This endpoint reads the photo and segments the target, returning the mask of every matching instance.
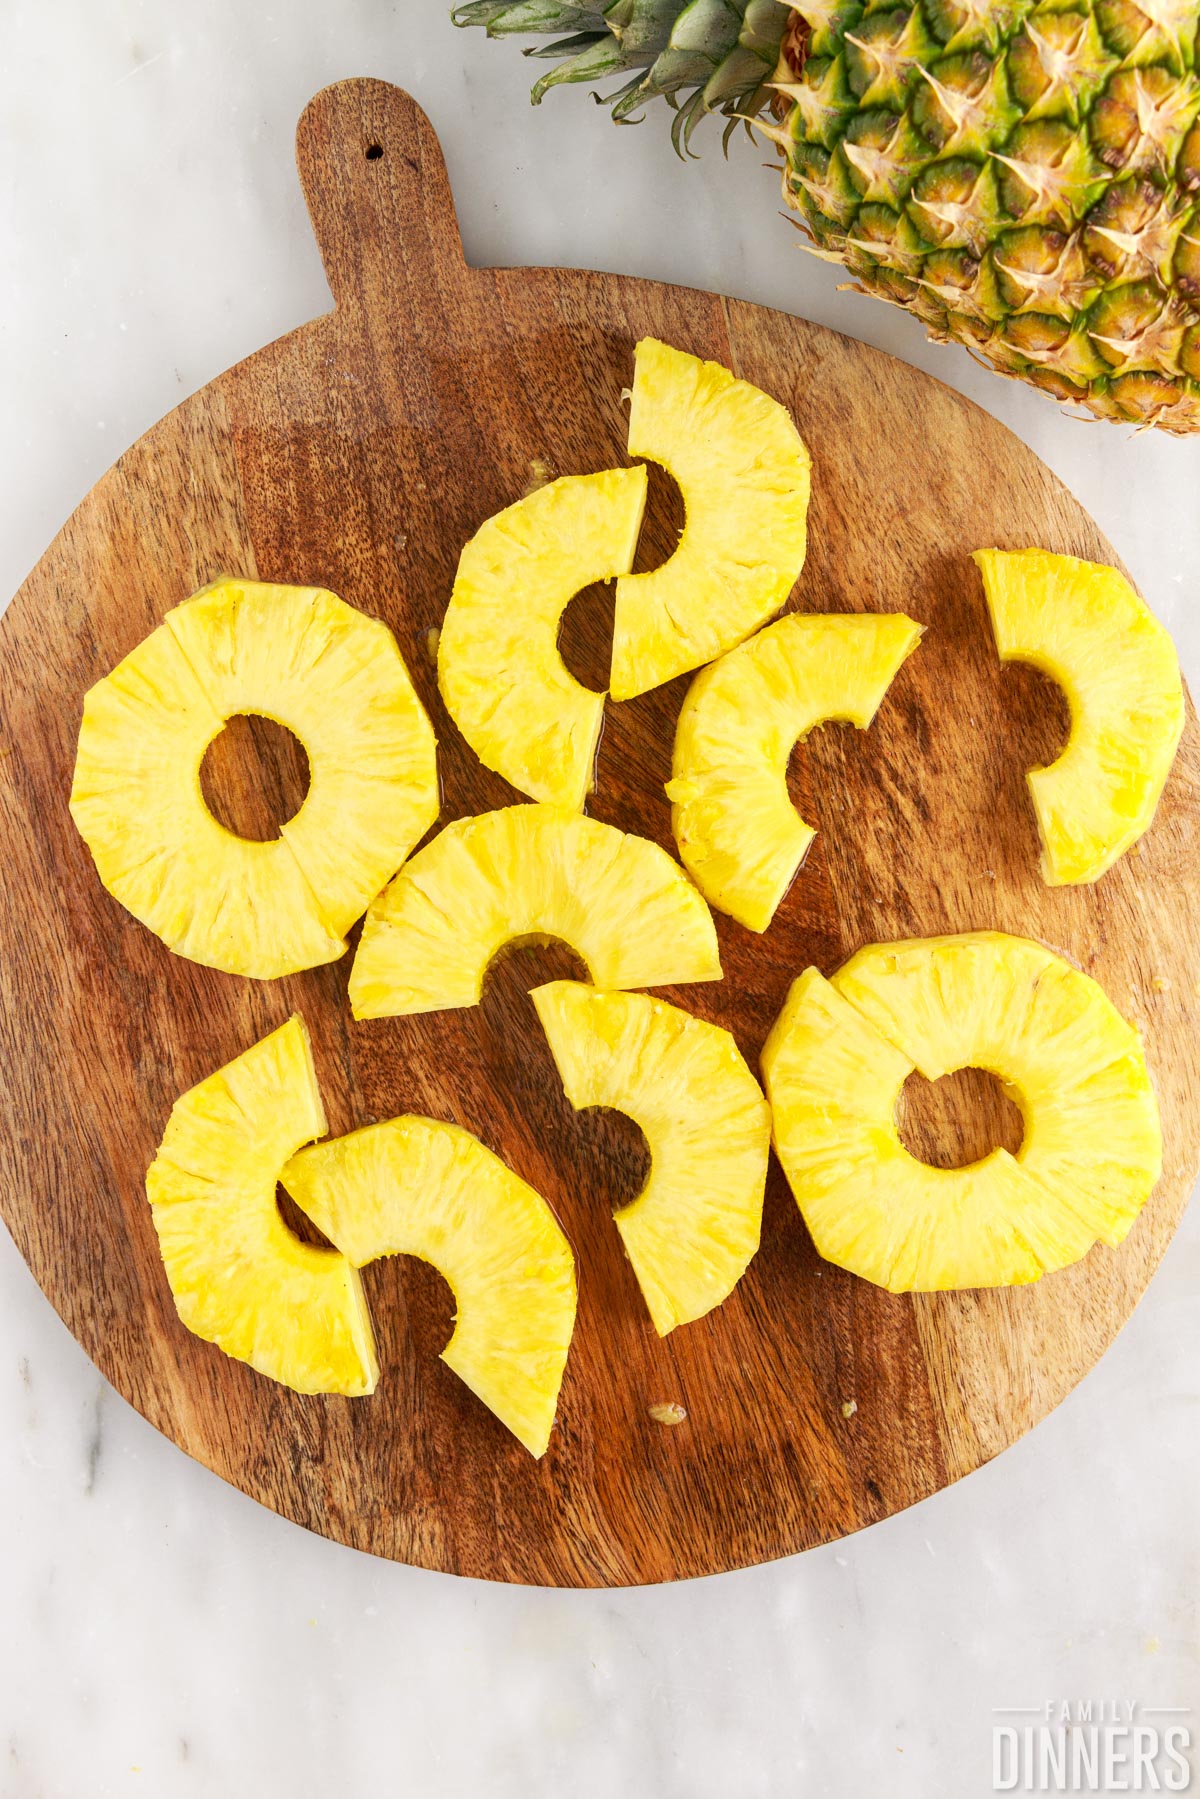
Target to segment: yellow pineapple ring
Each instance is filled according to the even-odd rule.
[[[531,994],[572,1107],[609,1107],[629,1115],[643,1131],[651,1153],[651,1169],[643,1191],[614,1218],[659,1336],[705,1315],[729,1296],[758,1247],[770,1135],[770,1114],[759,1087],[729,1033],[674,1006],[639,993],[604,991],[564,980],[536,988]]]
[[[684,502],[685,524],[677,549],[663,565],[647,573],[621,575],[617,583],[611,680],[612,698],[626,700],[708,662],[751,635],[784,604],[805,560],[810,456],[784,406],[722,367],[647,337],[637,345],[628,438],[629,454],[661,463],[677,481]]]
[[[1038,550],[1020,552],[976,551],[1000,659],[1024,661],[1043,669],[1064,691],[1071,711],[1071,730],[1064,752],[1049,766],[1030,770],[1027,779],[1043,847],[1042,874],[1050,885],[1094,882],[1149,828],[1176,751],[1184,723],[1183,690],[1172,638],[1116,569]]]
[[[659,846],[583,815],[528,803],[453,822],[411,859],[369,909],[348,985],[353,1014],[358,1019],[471,1006],[479,1001],[488,964],[505,944],[528,937],[561,939],[582,956],[596,985],[623,988],[718,980],[721,972],[715,929],[705,902],[677,864]]]
[[[302,1243],[282,1222],[275,1199],[280,1171],[300,1147],[325,1133],[326,1123],[304,1022],[296,1016],[185,1094],[175,1104],[146,1184],[167,1276],[180,1318],[189,1330],[262,1373],[302,1393],[370,1394],[378,1379],[373,1336],[358,1273],[340,1253]]]
[[[775,1148],[817,1248],[825,1258],[895,1292],[1027,1283],[1081,1258],[1097,1239],[1115,1247],[1123,1240],[1162,1171],[1160,1121],[1140,1039],[1097,984],[1040,944],[999,933],[982,932],[872,946],[856,954],[828,981],[811,967],[795,981],[763,1052],[762,1065],[772,1111]],[[997,1075],[1022,1112],[1026,1134],[1015,1157],[1000,1147],[965,1168],[940,1169],[915,1159],[899,1139],[894,1116],[900,1089],[914,1068],[931,1081],[968,1065]]]
[[[280,1179],[295,1201],[356,1268],[385,1255],[412,1254],[434,1265],[451,1285],[456,1303],[455,1328],[441,1358],[536,1458],[547,1448],[575,1318],[576,1289],[573,1253],[548,1204],[467,1130],[421,1117],[405,1115],[302,1150],[287,1166]]]
[[[179,606],[85,698],[70,809],[107,890],[179,955],[228,972],[265,979],[335,960],[345,952],[344,935],[432,823],[439,809],[435,738],[389,629],[322,590],[223,579]],[[247,713],[268,716],[295,733],[309,755],[310,789],[300,809],[271,842],[242,839],[219,824],[204,803],[199,774],[206,748],[231,716]]]
[[[451,716],[482,762],[533,799],[580,810],[594,783],[594,769],[604,710],[604,694],[588,690],[569,673],[557,649],[558,624],[569,601],[586,586],[631,570],[645,506],[647,472],[641,467],[560,478],[487,520],[463,550],[438,643],[438,684]]]
[[[764,932],[797,873],[815,833],[793,808],[787,789],[787,764],[794,746],[821,723],[837,720],[868,727],[899,667],[918,642],[923,628],[901,614],[829,615],[788,614],[701,672],[690,687],[676,729],[672,778],[665,791],[672,802],[672,825],[681,858],[709,902],[755,932]]]

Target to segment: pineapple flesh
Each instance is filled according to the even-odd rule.
[[[659,1336],[710,1312],[730,1295],[758,1247],[770,1133],[770,1115],[760,1090],[729,1032],[645,994],[601,991],[581,983],[561,981],[533,989],[532,997],[572,1107],[609,1107],[628,1115],[643,1129],[652,1163],[644,1190],[614,1218]]]
[[[817,726],[832,719],[868,728],[898,668],[919,642],[922,627],[901,614],[810,615],[789,613],[703,671],[694,680],[679,716],[668,796],[672,803],[672,825],[682,861],[710,903],[755,932],[765,932],[801,865],[816,832],[798,816],[789,798],[786,776],[791,751]]]
[[[485,25],[491,33],[573,31],[538,53],[553,60],[534,97],[556,83],[628,76],[609,101],[621,119],[660,95],[671,102],[673,135],[682,149],[705,110],[776,116],[760,126],[782,150],[784,197],[813,252],[849,268],[858,290],[909,309],[937,341],[958,341],[982,362],[1102,418],[1184,433],[1200,431],[1200,0],[917,0],[892,6],[868,0],[811,0],[792,9],[776,0],[611,0],[610,5],[564,5],[558,0],[479,0],[456,11],[460,23]]]
[[[411,1254],[434,1265],[452,1287],[456,1306],[455,1328],[441,1358],[536,1458],[547,1450],[576,1313],[575,1265],[571,1248],[546,1201],[468,1132],[454,1125],[405,1115],[302,1150],[287,1165],[280,1178],[290,1196],[356,1269],[384,1255]]]
[[[686,518],[677,549],[659,568],[617,579],[611,681],[612,698],[624,701],[713,660],[751,635],[783,606],[804,562],[811,458],[787,410],[778,402],[725,369],[647,337],[637,345],[629,427],[629,452],[663,465],[679,484]]]
[[[596,985],[621,988],[719,980],[721,971],[714,924],[706,903],[679,867],[659,846],[580,814],[528,803],[453,822],[412,858],[370,908],[350,976],[349,993],[355,1018],[428,1012],[477,1004],[489,962],[504,945],[524,939],[562,939],[582,957]]]
[[[1158,1110],[1138,1033],[1120,1015],[1097,984],[1038,943],[988,932],[871,946],[851,958],[829,981],[811,967],[795,981],[763,1052],[763,1071],[772,1111],[775,1148],[816,1246],[823,1257],[894,1292],[1025,1284],[1080,1259],[1097,1240],[1114,1247],[1124,1239],[1162,1171]],[[941,1169],[914,1159],[899,1137],[894,1115],[901,1088],[914,1068],[931,1081],[969,1065],[997,1075],[1023,1115],[1024,1141],[1015,1156],[1000,1148],[965,1168]]]
[[[532,799],[580,810],[594,785],[595,760],[603,719],[604,695],[585,688],[566,669],[557,647],[558,624],[571,597],[591,584],[632,570],[646,500],[646,470],[639,467],[557,479],[485,522],[463,551],[438,643],[438,684],[451,716],[482,762]]]
[[[166,1272],[180,1318],[189,1330],[265,1375],[302,1393],[369,1394],[379,1378],[373,1336],[358,1272],[341,1253],[302,1243],[283,1223],[275,1198],[281,1169],[300,1148],[325,1133],[326,1123],[305,1025],[297,1016],[179,1098],[145,1182]]]
[[[322,590],[223,579],[179,606],[86,697],[70,805],[105,888],[177,954],[227,972],[266,980],[336,959],[346,951],[344,936],[437,816],[439,799],[434,735],[389,629]],[[271,842],[245,840],[219,825],[204,803],[199,774],[206,749],[232,715],[266,715],[293,732],[309,755],[310,788],[300,809]]]
[[[1067,747],[1050,766],[1031,770],[1027,778],[1042,844],[1042,875],[1049,885],[1095,882],[1150,826],[1185,723],[1179,662],[1169,634],[1118,570],[1043,551],[1005,552],[985,549],[976,553],[1000,658],[1037,665],[1063,689],[1072,714]]]

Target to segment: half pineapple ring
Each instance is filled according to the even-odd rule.
[[[378,1376],[373,1335],[357,1271],[339,1252],[303,1244],[282,1222],[275,1199],[281,1169],[302,1145],[324,1134],[326,1123],[304,1022],[297,1016],[181,1097],[174,1106],[146,1183],[166,1272],[180,1318],[189,1330],[264,1374],[302,1393],[368,1394],[374,1390]]]
[[[1150,827],[1184,724],[1184,699],[1177,657],[1170,635],[1117,569],[1043,551],[1005,552],[984,549],[976,553],[1000,658],[1034,663],[1059,684],[1068,699],[1072,722],[1067,747],[1051,766],[1031,770],[1027,777],[1043,847],[1042,874],[1050,885],[1094,882]]]
[[[222,579],[181,605],[86,696],[70,806],[106,889],[177,954],[228,972],[266,980],[336,959],[345,952],[344,935],[438,815],[439,800],[434,736],[390,630],[324,590]],[[311,784],[303,805],[272,842],[244,840],[219,824],[205,805],[199,775],[206,748],[232,715],[264,714],[292,731],[308,754]]]
[[[646,573],[622,575],[617,581],[611,685],[612,698],[624,701],[706,663],[751,635],[784,604],[805,560],[811,458],[784,406],[722,367],[648,338],[637,345],[628,440],[630,455],[647,457],[665,467],[679,484],[685,508],[685,524],[677,549],[661,567]]]
[[[646,502],[646,468],[639,467],[560,478],[487,520],[464,549],[439,638],[437,679],[449,713],[482,762],[531,798],[579,810],[594,785],[595,760],[603,720],[604,694],[588,690],[569,673],[557,649],[558,624],[569,601],[586,586],[631,570]]]
[[[902,615],[787,615],[720,659],[695,678],[680,714],[675,738],[672,778],[665,791],[672,802],[672,826],[682,860],[709,902],[755,932],[765,932],[803,861],[815,833],[793,808],[787,791],[787,764],[793,748],[821,723],[837,720],[868,727],[898,669],[919,641],[923,627]]]
[[[409,1254],[433,1264],[450,1284],[456,1303],[455,1328],[441,1358],[536,1458],[546,1453],[576,1313],[575,1265],[571,1248],[547,1203],[468,1131],[423,1117],[404,1115],[300,1151],[280,1176],[287,1192],[356,1269],[383,1256]]]
[[[858,953],[829,981],[810,968],[796,980],[763,1052],[763,1070],[773,1115],[775,1147],[818,1251],[829,1260],[895,1292],[1008,1285],[1032,1281],[1081,1258],[1097,1239],[1115,1247],[1124,1238],[1162,1171],[1159,1118],[1140,1039],[1096,983],[1038,943],[986,932],[872,946]],[[970,1166],[942,1170],[916,1160],[900,1141],[894,1117],[900,1090],[914,1068],[931,1081],[968,1065],[997,1074],[1022,1112],[1026,1134],[1016,1157],[999,1148]]]
[[[426,1012],[477,1004],[489,962],[504,945],[527,938],[562,939],[583,958],[596,985],[622,988],[717,980],[721,974],[715,927],[705,902],[677,864],[659,846],[585,816],[531,803],[454,821],[408,862],[370,908],[350,976],[349,994],[355,1018]]]
[[[770,1114],[761,1092],[729,1032],[645,994],[600,991],[581,983],[561,981],[534,989],[532,996],[572,1107],[610,1107],[628,1115],[642,1128],[651,1152],[651,1171],[641,1195],[614,1216],[658,1335],[705,1315],[729,1296],[758,1247],[770,1134]]]

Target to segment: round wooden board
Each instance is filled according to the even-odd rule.
[[[1094,888],[1043,887],[1023,770],[1055,747],[1056,697],[1032,674],[998,667],[970,550],[1033,545],[1115,562],[1094,523],[1033,455],[989,416],[913,369],[806,322],[705,294],[595,273],[466,268],[436,137],[414,102],[388,85],[360,80],[320,93],[300,122],[298,162],[337,308],[224,375],[160,423],[117,463],[72,516],[0,624],[0,856],[0,1206],[37,1279],[69,1327],[120,1393],[188,1452],[267,1505],[347,1544],[437,1569],[506,1580],[592,1586],[658,1581],[755,1564],[859,1529],[969,1473],[1034,1425],[1094,1363],[1136,1304],[1185,1206],[1198,1151],[1198,735],[1194,712],[1151,834]],[[516,798],[470,755],[439,703],[426,633],[440,622],[461,546],[483,519],[521,494],[534,466],[579,473],[622,463],[634,341],[646,332],[728,365],[790,406],[815,458],[809,558],[792,604],[815,611],[904,609],[930,627],[867,733],[827,728],[797,755],[795,796],[820,835],[772,930],[761,939],[718,916],[725,981],[667,995],[732,1029],[753,1065],[793,975],[812,962],[827,972],[868,941],[989,926],[1042,938],[1084,967],[1143,1029],[1164,1117],[1164,1177],[1126,1244],[1024,1290],[896,1298],[819,1261],[773,1162],[759,1256],[722,1309],[660,1342],[652,1332],[609,1214],[638,1181],[637,1135],[612,1115],[570,1112],[526,994],[538,980],[579,967],[565,951],[521,949],[496,966],[479,1009],[354,1025],[345,994],[349,962],[260,985],[177,960],[103,891],[66,809],[82,696],[183,597],[222,571],[326,586],[393,627],[441,738],[445,820]],[[174,1098],[295,1011],[309,1022],[332,1132],[412,1109],[468,1126],[553,1202],[577,1250],[581,1308],[550,1452],[535,1463],[436,1358],[450,1329],[449,1290],[422,1264],[394,1259],[365,1273],[384,1374],[373,1399],[299,1398],[189,1335],[175,1318],[142,1185]],[[609,711],[592,813],[672,848],[663,795],[683,681]],[[575,635],[599,666],[607,621],[597,601]],[[651,511],[650,555],[669,552],[672,522],[661,496]],[[963,1115],[958,1147],[987,1143],[987,1119]],[[680,1427],[656,1424],[647,1408],[666,1399],[687,1408]]]

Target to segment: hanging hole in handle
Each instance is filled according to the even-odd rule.
[[[383,149],[381,145],[377,143],[373,143],[367,146],[365,153],[367,160],[372,161],[380,159],[383,154]]]

